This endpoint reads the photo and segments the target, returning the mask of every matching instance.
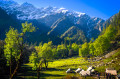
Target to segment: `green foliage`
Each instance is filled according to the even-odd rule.
[[[20,57],[19,43],[20,38],[19,40],[19,35],[18,31],[13,28],[9,28],[11,29],[6,33],[5,43],[6,43],[4,46],[5,50],[4,48],[4,54],[7,60],[7,64],[9,65],[9,61],[12,55],[16,60],[17,62]]]
[[[44,45],[39,44],[41,45],[35,47],[37,51],[40,56],[41,57],[47,59],[52,59],[53,58],[52,47],[52,41],[51,41],[47,43],[42,44]]]
[[[28,24],[27,22],[25,23],[22,24],[23,29],[22,27],[22,33],[18,33],[18,32],[17,28],[15,31],[15,29],[10,27],[10,29],[6,34],[5,42],[4,49],[5,47],[4,51],[4,55],[7,60],[7,65],[10,65],[10,79],[14,78],[12,77],[16,74],[18,67],[19,69],[21,58],[23,55],[24,41],[24,36],[26,32],[31,32],[35,30],[35,27],[31,25],[33,24]],[[12,73],[12,66],[14,65],[13,62],[16,62],[15,69],[14,68]]]
[[[99,56],[97,55],[102,55],[107,49],[108,51],[108,49],[110,46],[110,42],[106,37],[100,36],[95,40],[95,42],[93,43],[95,50],[94,55]]]
[[[64,34],[62,34],[60,38],[63,38],[68,41],[71,41],[72,43],[76,42],[78,44],[82,44],[86,42],[87,41],[87,37],[86,39],[84,32],[77,27],[75,26],[70,27]]]
[[[22,49],[23,51],[23,45],[22,47],[24,38],[23,37],[26,32],[33,32],[35,29],[34,25],[33,27],[31,23],[30,24],[26,22],[24,23],[22,23],[22,33],[18,33],[18,30],[10,27],[10,29],[6,34],[5,42],[4,49],[5,47],[4,52],[4,54],[7,60],[8,66],[9,64],[10,58],[13,58],[11,57],[15,58],[15,59],[17,62],[20,58],[21,53],[20,50]]]
[[[31,32],[35,31],[35,27],[31,24],[33,23],[24,22],[26,23],[22,23],[22,33]]]
[[[87,42],[83,44],[81,49],[80,47],[79,49],[79,56],[87,56],[89,53],[89,44]]]
[[[64,44],[60,44],[62,45],[58,45],[57,48],[57,54],[58,56],[63,58],[67,57],[68,54],[67,49]]]
[[[55,57],[55,59],[60,57],[57,55],[57,49],[55,48],[52,49],[53,57],[54,59]]]
[[[105,36],[107,39],[111,41],[112,40],[114,40],[117,30],[115,29],[116,28],[111,26],[113,25],[109,25],[109,27],[107,27],[105,32],[103,36]]]
[[[117,37],[120,35],[120,26],[119,28],[120,22],[120,11],[118,14],[114,16],[113,21],[109,24],[110,25],[106,27],[106,30],[104,27],[102,34],[99,36],[98,37],[93,43],[91,42],[90,42],[88,47],[87,43],[83,44],[81,48],[79,50],[79,56],[86,56],[88,54],[97,55],[95,56],[103,55],[105,52],[106,51],[110,48],[111,44],[111,41],[113,41],[117,38],[118,41],[119,37],[118,39]]]
[[[75,43],[72,44],[72,48],[77,56],[79,53],[79,46]]]
[[[89,53],[93,55],[95,54],[95,48],[92,42],[91,44],[90,42],[89,47]]]
[[[32,63],[33,63],[33,65],[32,69],[35,70],[38,68],[40,62],[40,58],[38,54],[36,52],[32,52],[32,53],[29,58],[29,62]]]

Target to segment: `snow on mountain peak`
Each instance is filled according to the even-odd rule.
[[[75,11],[75,13],[76,17],[80,17],[81,15],[85,15],[85,13]]]
[[[63,8],[64,7],[59,8],[48,6],[44,8],[37,8],[33,5],[27,2],[24,3],[20,5],[16,2],[15,2],[12,0],[0,0],[0,4],[1,2],[0,6],[4,7],[2,8],[6,10],[8,14],[12,14],[13,12],[13,14],[17,12],[19,12],[19,14],[16,14],[17,18],[22,20],[31,19],[36,19],[45,18],[47,16],[61,13],[67,15],[65,16],[72,15],[76,17],[81,17],[79,16],[86,14],[84,13],[78,12],[67,10],[69,9]]]
[[[63,8],[58,9],[61,10],[65,10],[65,8],[61,7]]]
[[[56,13],[64,13],[64,14],[68,12],[68,10],[62,7],[60,9],[59,7],[56,11]]]

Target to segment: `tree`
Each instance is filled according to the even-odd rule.
[[[103,36],[99,36],[95,41],[93,44],[95,49],[94,55],[99,56],[97,55],[102,55],[107,49],[108,51],[108,49],[110,46],[110,42],[107,38]]]
[[[74,51],[76,56],[77,55],[79,54],[79,46],[75,43],[72,44],[72,48]]]
[[[115,36],[116,36],[117,30],[115,29],[116,28],[111,25],[109,25],[106,29],[106,30],[103,36],[104,36],[109,40],[111,41],[114,40]]]
[[[79,56],[87,56],[89,53],[89,45],[86,41],[81,47],[83,48],[79,48]]]
[[[95,51],[95,49],[93,43],[90,43],[89,46],[89,53],[93,55],[94,55]]]
[[[47,69],[48,65],[48,61],[46,60],[53,59],[53,54],[52,49],[53,45],[52,47],[52,41],[51,41],[47,43],[44,43],[43,46],[40,42],[39,46],[36,46],[35,48],[38,53],[38,54],[44,61],[46,69]]]
[[[16,72],[17,72],[21,59],[21,58],[23,54],[24,42],[24,37],[26,33],[27,32],[31,32],[35,31],[35,27],[31,25],[33,24],[31,23],[24,22],[26,23],[22,23],[22,33],[18,33],[17,29],[11,28],[10,29],[6,34],[5,42],[4,49],[5,47],[4,52],[4,54],[7,60],[7,65],[11,66],[10,67],[10,79],[12,79]],[[13,72],[12,71],[12,67],[13,61],[11,60],[15,59],[16,65],[16,66]]]
[[[52,49],[53,57],[54,59],[59,58],[57,54],[57,49],[55,47]]]
[[[42,64],[41,58],[40,57],[37,52],[34,51],[34,53],[33,51],[29,58],[29,62],[33,64],[33,68],[32,69],[37,71],[37,75],[38,79],[41,77],[39,77],[40,73],[39,74],[40,67]]]
[[[12,74],[12,66],[13,62],[12,64],[12,58],[15,58],[16,62],[17,60],[17,63],[20,58],[20,54],[19,45],[18,47],[19,43],[19,40],[21,39],[18,39],[19,35],[18,31],[16,30],[13,29],[15,28],[10,28],[10,29],[6,35],[5,42],[6,44],[4,46],[5,50],[4,48],[4,54],[7,60],[7,65],[10,65],[10,79],[11,79],[13,75]]]
[[[62,45],[58,45],[57,48],[57,55],[62,58],[64,58],[68,56],[68,52],[67,49],[64,44],[60,44]]]

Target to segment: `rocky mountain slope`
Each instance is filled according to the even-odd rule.
[[[63,37],[61,36],[66,33],[66,31],[70,29],[73,26],[75,26],[81,30],[83,31],[81,32],[87,41],[89,41],[92,37],[95,38],[98,36],[103,28],[102,24],[105,22],[103,19],[95,17],[91,17],[85,13],[75,11],[71,11],[67,9],[63,8],[58,8],[49,6],[44,8],[37,8],[33,5],[29,3],[26,2],[22,4],[21,5],[16,2],[12,0],[0,0],[0,7],[7,12],[8,15],[12,16],[13,19],[17,19],[18,20],[21,22],[25,22],[26,21],[34,23],[32,24],[38,27],[36,28],[42,29],[36,32],[34,36],[38,38],[38,40],[35,41],[37,41],[39,40],[39,42],[44,40],[39,39],[39,37],[37,37],[38,33],[40,36],[41,34],[48,38],[45,39],[49,39],[52,40],[51,36],[55,36],[53,37],[58,38],[62,37],[62,40],[63,39],[67,37],[65,36]],[[78,39],[73,40],[76,41],[80,39]],[[74,32],[72,36],[75,35]],[[32,36],[31,37],[32,39]]]

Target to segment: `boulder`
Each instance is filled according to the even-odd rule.
[[[90,66],[87,70],[87,71],[91,71],[92,69],[96,69],[94,67]]]
[[[81,76],[90,76],[90,74],[91,76],[90,71],[82,71],[80,72]]]
[[[83,69],[79,68],[74,72],[79,73],[81,72],[79,71],[83,71],[81,70]]]
[[[74,71],[73,70],[69,68],[66,72],[67,73],[74,73]]]
[[[66,72],[66,73],[70,73],[71,69],[69,68]]]
[[[92,73],[96,71],[94,70],[93,68],[91,71]]]

